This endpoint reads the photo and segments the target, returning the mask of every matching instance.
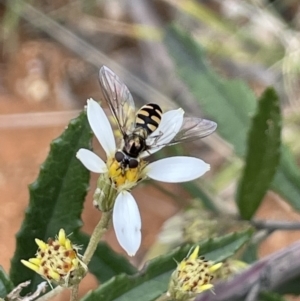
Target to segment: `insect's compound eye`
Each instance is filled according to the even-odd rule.
[[[119,151],[118,150],[115,154],[115,158],[117,162],[122,162],[125,157],[125,154],[123,152]]]
[[[129,168],[137,168],[139,163],[138,160],[134,159],[130,159],[129,162]]]

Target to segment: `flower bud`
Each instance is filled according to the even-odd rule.
[[[81,257],[78,253],[79,247],[73,245],[66,235],[65,231],[61,229],[57,238],[54,240],[50,238],[47,243],[37,239],[35,241],[39,248],[35,258],[30,258],[28,261],[24,260],[20,260],[24,265],[39,274],[45,279],[49,281],[52,281],[57,284],[65,287],[69,287],[79,283],[86,274],[87,272],[87,266],[82,262]]]
[[[191,299],[195,297],[200,293],[206,290],[209,290],[213,288],[213,284],[211,282],[214,277],[214,272],[221,267],[222,263],[218,263],[216,264],[211,261],[205,260],[204,256],[199,258],[198,259],[199,247],[198,245],[194,250],[191,255],[182,260],[178,265],[175,271],[172,273],[170,281],[167,295],[174,300],[179,301],[186,301]]]

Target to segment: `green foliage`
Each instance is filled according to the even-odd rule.
[[[245,249],[242,256],[241,260],[246,263],[251,264],[258,260],[258,245],[257,243],[249,242],[245,248],[243,249]]]
[[[21,264],[19,260],[34,257],[37,247],[34,240],[37,238],[47,241],[48,238],[57,235],[60,228],[64,228],[67,234],[76,232],[82,224],[80,217],[83,207],[83,202],[88,189],[89,177],[89,173],[86,169],[76,157],[76,153],[79,148],[91,148],[91,132],[84,112],[80,116],[70,122],[63,134],[52,142],[49,154],[45,162],[41,166],[39,175],[36,181],[29,186],[30,200],[22,226],[17,235],[17,239],[16,250],[11,262],[12,265],[10,273],[12,281],[17,284],[30,279],[32,280],[29,288],[33,292],[37,283],[41,281],[41,277]]]
[[[300,171],[295,160],[288,147],[283,144],[281,148],[281,153],[279,167],[273,181],[272,185],[272,189],[277,192],[285,198],[296,210],[300,211],[300,201],[299,197],[300,193]]]
[[[102,300],[105,298],[106,301],[114,300],[123,301],[131,300],[148,301],[153,300],[158,297],[163,293],[167,291],[168,284],[170,276],[176,267],[176,262],[180,261],[187,256],[193,245],[187,245],[176,249],[168,254],[156,258],[152,260],[145,266],[143,270],[133,276],[129,276],[122,274],[115,277],[94,291],[91,292],[84,297],[81,301],[89,301]],[[210,260],[219,261],[223,260],[235,254],[236,251],[245,243],[250,239],[252,232],[248,230],[243,232],[231,234],[219,238],[207,240],[206,242],[200,243],[200,253]]]
[[[178,74],[183,81],[188,87],[195,98],[201,105],[201,109],[215,121],[218,123],[218,132],[229,142],[234,145],[236,153],[242,157],[246,151],[246,140],[247,134],[250,124],[250,116],[254,114],[256,107],[255,97],[252,91],[240,80],[226,80],[218,76],[209,66],[205,59],[203,51],[197,43],[188,35],[180,30],[176,27],[170,27],[166,34],[165,43],[173,60],[175,61]]]
[[[245,159],[245,168],[237,192],[236,199],[240,214],[245,219],[251,219],[256,211],[269,187],[283,196],[295,209],[300,210],[300,171],[289,149],[280,143],[281,121],[279,100],[273,88],[267,89],[259,101],[245,83],[239,80],[227,80],[219,76],[209,65],[202,50],[193,38],[173,25],[166,32],[165,43],[177,67],[179,76],[199,103],[205,113],[218,123],[218,133],[233,146],[237,155]],[[79,231],[82,225],[81,214],[89,183],[89,172],[76,158],[76,152],[81,148],[91,149],[91,132],[84,112],[79,117],[71,121],[63,134],[52,142],[49,155],[41,168],[37,180],[29,186],[30,200],[22,226],[16,237],[16,250],[11,262],[10,279],[0,266],[0,298],[4,298],[16,285],[31,279],[31,284],[27,289],[33,292],[42,278],[21,264],[19,260],[34,257],[37,247],[33,239],[38,238],[46,241],[57,234],[60,228],[64,229],[74,243],[81,245],[85,249],[91,237]],[[146,301],[154,300],[166,291],[170,280],[170,276],[179,262],[189,254],[194,245],[184,245],[167,254],[151,260],[140,272],[125,258],[115,253],[107,244],[100,242],[89,266],[89,270],[102,285],[84,297],[83,301],[106,300],[129,301],[133,300]],[[234,255],[246,243],[248,248],[243,248],[245,259],[251,263],[257,260],[257,244],[250,242],[253,230],[246,230],[238,233],[232,233],[222,237],[207,240],[200,243],[200,255],[216,262],[222,261]],[[283,279],[283,286],[273,292],[261,292],[258,301],[282,301],[286,300],[277,292],[299,294],[299,276],[290,273],[290,277]],[[13,30],[17,29],[23,7],[18,1],[12,0],[5,16],[3,24],[5,25],[4,38],[8,38]],[[195,183],[183,183],[193,197],[200,199],[206,208],[212,211],[219,211],[211,197]],[[50,23],[62,33],[65,29],[51,20],[48,16],[41,14],[42,19],[48,22],[40,22],[39,18],[29,18],[35,9],[28,10],[29,5],[22,16],[29,20],[38,20],[43,29],[50,34],[56,31],[44,26]],[[74,50],[84,53],[93,53],[92,48],[78,38]],[[245,282],[242,274],[236,283],[242,286],[242,292],[245,296],[253,278]],[[191,14],[199,14],[201,5],[193,6],[193,1],[187,5],[183,5],[180,9],[187,8]],[[266,280],[263,273],[259,273],[257,282]],[[73,39],[65,39],[58,35],[61,42],[66,44]],[[230,45],[222,48],[230,50],[241,48]],[[271,264],[278,268],[275,261],[269,264],[264,271],[267,273]],[[218,18],[214,16],[214,24],[219,26]],[[142,86],[143,82],[135,78],[138,83],[136,87]],[[92,1],[87,9],[97,4]],[[172,198],[176,198],[175,193],[170,193]],[[286,273],[279,265],[279,271]],[[233,27],[228,33],[234,33]],[[247,44],[256,47],[256,43]],[[81,51],[85,47],[90,51]],[[155,155],[161,156],[163,151]],[[270,45],[270,51],[275,49]]]
[[[276,293],[279,293],[283,295],[285,294],[289,294],[300,295],[300,288],[299,284],[300,280],[300,276],[298,274],[297,276],[293,278],[288,280],[289,281],[284,281],[284,278],[281,285],[276,289]]]
[[[278,294],[270,292],[262,292],[259,297],[259,301],[285,301],[286,299],[282,296]]]
[[[121,273],[125,273],[131,275],[137,272],[136,268],[131,265],[127,259],[120,255],[115,253],[106,243],[100,242],[97,247],[97,248],[89,265],[89,272],[95,275],[95,276],[99,282],[103,283],[113,277]],[[90,238],[89,236],[81,232],[76,233],[74,239],[71,239],[79,245],[83,245],[85,250],[87,245]]]
[[[247,137],[251,122],[251,116],[253,116],[256,110],[257,103],[253,93],[241,80],[226,80],[215,73],[206,61],[204,54],[199,44],[194,41],[191,36],[174,26],[170,26],[166,33],[164,41],[176,65],[177,70],[180,77],[201,105],[201,108],[210,118],[218,123],[218,133],[226,140],[233,145],[237,155],[244,157],[247,151],[246,146]],[[280,163],[271,186],[273,190],[281,194],[295,209],[300,210],[300,172],[286,146],[283,146]]]
[[[10,280],[8,276],[3,269],[1,265],[0,268],[0,298],[4,298],[14,287],[13,283]]]
[[[189,192],[191,196],[197,199],[201,200],[201,202],[204,206],[204,207],[212,212],[217,213],[218,211],[212,199],[209,195],[208,193],[207,193],[197,185],[193,182],[184,182],[186,183],[182,183],[182,186]]]
[[[240,214],[244,219],[251,219],[258,208],[275,174],[279,162],[280,150],[281,122],[280,105],[279,100],[274,90],[269,87],[262,96],[259,102],[257,114],[253,117],[253,123],[249,133],[247,153],[244,172],[237,191],[236,201],[239,208]]]

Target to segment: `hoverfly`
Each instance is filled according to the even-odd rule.
[[[134,102],[132,96],[127,87],[112,70],[105,66],[102,66],[99,72],[99,81],[105,99],[115,119],[122,136],[122,145],[120,149],[115,152],[115,159],[124,173],[127,168],[137,168],[139,164],[139,159],[144,151],[151,153],[151,150],[160,148],[167,145],[173,145],[178,143],[191,141],[205,137],[214,132],[217,126],[215,122],[201,118],[191,117],[184,117],[182,125],[179,131],[173,139],[167,143],[160,143],[165,133],[152,134],[157,130],[162,119],[162,111],[158,104],[151,103],[143,106],[136,112]]]

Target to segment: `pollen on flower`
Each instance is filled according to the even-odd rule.
[[[62,286],[70,286],[80,282],[87,272],[87,266],[82,262],[78,253],[79,248],[73,244],[66,236],[65,230],[61,229],[57,238],[55,239],[48,239],[47,243],[44,242],[38,239],[35,240],[39,248],[36,253],[36,257],[28,260],[20,260],[24,265],[41,275],[45,279],[49,281],[53,281]]]
[[[218,263],[216,264],[211,261],[205,260],[205,257],[198,257],[199,251],[199,246],[197,246],[190,255],[181,261],[178,265],[176,269],[173,273],[171,277],[169,285],[168,294],[172,299],[179,301],[183,301],[188,300],[194,297],[198,294],[206,290],[209,290],[213,288],[212,280],[214,279],[214,272],[218,270],[221,267],[222,263]]]
[[[108,170],[108,174],[113,184],[117,190],[127,190],[133,188],[141,178],[141,172],[144,168],[146,166],[146,162],[142,160],[136,168],[132,168],[126,167],[125,171],[122,169],[121,164],[117,162],[115,158],[109,158],[107,162]]]

